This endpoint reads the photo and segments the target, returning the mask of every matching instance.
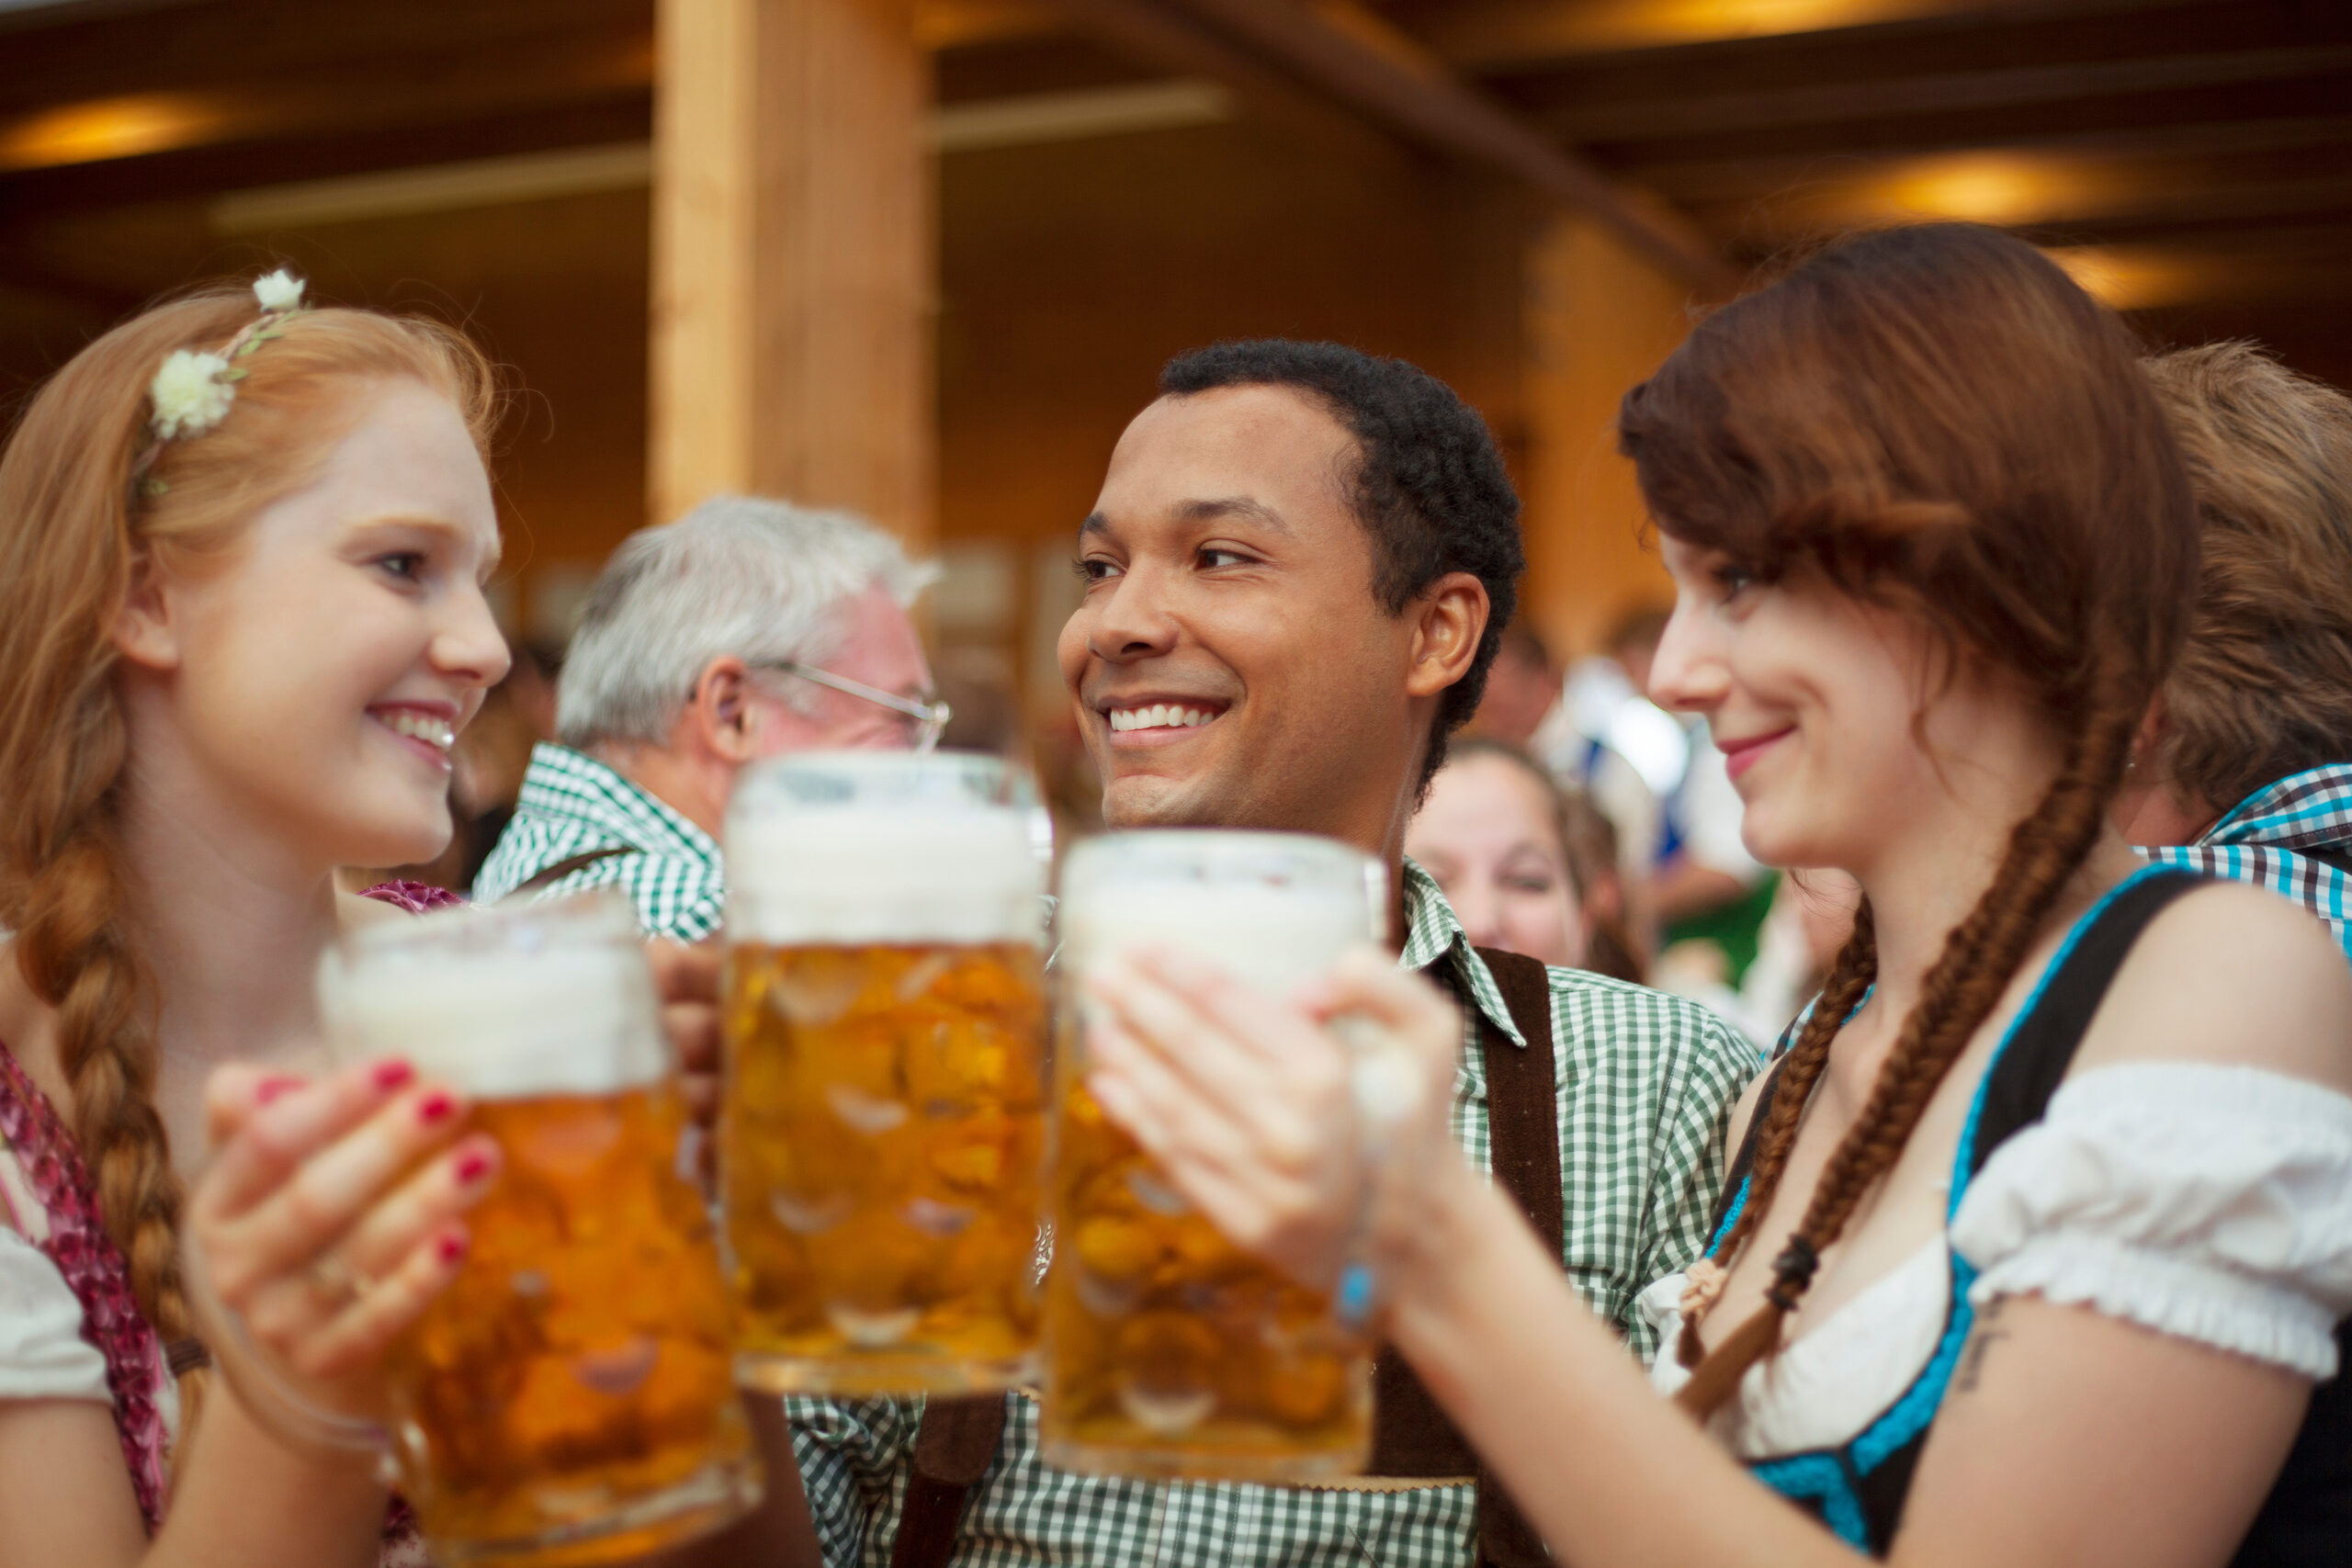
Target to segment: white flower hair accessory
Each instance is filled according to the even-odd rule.
[[[140,460],[139,474],[142,476],[163,443],[204,434],[219,424],[233,404],[236,382],[247,374],[234,362],[281,333],[287,320],[303,310],[304,282],[283,267],[255,280],[252,287],[261,313],[218,352],[181,349],[169,355],[152,379],[150,428],[155,440]],[[147,494],[163,493],[160,481],[148,480],[142,485]]]
[[[160,441],[209,430],[224,417],[233,400],[233,386],[223,378],[232,368],[229,360],[221,355],[182,349],[170,354],[153,378],[149,390],[153,410],[150,426]]]

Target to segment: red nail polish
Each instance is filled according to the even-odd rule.
[[[296,1077],[278,1076],[263,1078],[256,1086],[254,1096],[258,1104],[266,1105],[287,1093],[302,1086],[304,1080]]]
[[[399,1089],[412,1080],[414,1075],[413,1068],[405,1061],[394,1059],[379,1063],[373,1070],[372,1080],[377,1089],[388,1092]]]
[[[489,1173],[494,1162],[488,1154],[477,1150],[469,1152],[460,1157],[455,1168],[456,1180],[461,1185],[470,1185],[480,1180]]]
[[[417,1115],[421,1123],[429,1126],[435,1125],[447,1120],[458,1111],[458,1101],[447,1092],[436,1091],[426,1096],[418,1105]]]
[[[452,1233],[442,1236],[436,1243],[436,1253],[440,1260],[446,1264],[455,1263],[464,1257],[468,1249],[468,1239],[462,1235]]]

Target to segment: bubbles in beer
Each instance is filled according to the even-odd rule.
[[[1337,1325],[1325,1295],[1301,1288],[1227,1243],[1127,1134],[1110,1122],[1083,1084],[1082,1048],[1062,1052],[1053,1201],[1057,1252],[1046,1285],[1048,1364],[1042,1433],[1049,1463],[1102,1473],[1309,1481],[1358,1468],[1369,1445],[1366,1345]],[[1119,953],[1145,944],[1190,950],[1240,982],[1278,997],[1321,972],[1373,929],[1369,859],[1338,843],[1287,835],[1154,831],[1093,840],[1074,852],[1064,877],[1064,956],[1073,984]]]

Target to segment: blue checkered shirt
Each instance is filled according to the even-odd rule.
[[[622,849],[554,881],[536,897],[566,896],[597,886],[616,886],[628,896],[646,933],[690,943],[708,936],[722,921],[725,897],[719,846],[710,836],[665,803],[589,755],[552,743],[540,743],[534,751],[514,816],[478,874],[472,896],[476,904],[492,904],[548,869],[585,852]]]
[[[2298,901],[2324,922],[2348,958],[2352,958],[2352,913],[2347,912],[2347,888],[2352,883],[2345,868],[2317,856],[2352,857],[2352,763],[2329,764],[2295,773],[2258,790],[2222,817],[2193,844],[2143,850],[2151,860],[2262,886]]]
[[[1657,1347],[1633,1303],[1641,1288],[1698,1258],[1723,1176],[1723,1135],[1730,1110],[1758,1065],[1757,1052],[1711,1012],[1678,998],[1576,970],[1553,969],[1550,977],[1565,1209],[1563,1263],[1572,1282],[1599,1314],[1619,1325],[1645,1360]],[[1040,1450],[1035,1397],[1012,1393],[994,1462],[968,1495],[950,1559],[951,1568],[1060,1568],[1145,1564],[1166,1568],[1467,1568],[1474,1557],[1475,1486],[1409,1483],[1397,1490],[1292,1488],[1231,1483],[1165,1483],[1075,1474],[1046,1466]],[[816,1529],[828,1568],[885,1568],[891,1557],[922,1408],[921,1400],[795,1400],[786,1402]],[[1404,967],[1449,966],[1475,1010],[1517,1043],[1524,1044],[1497,987],[1433,880],[1406,861]],[[1456,1082],[1453,1130],[1471,1161],[1492,1168],[1485,1066],[1472,1020]]]

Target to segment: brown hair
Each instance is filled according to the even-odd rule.
[[[1619,430],[1659,529],[1728,554],[1764,579],[1815,570],[1840,591],[1918,615],[1954,657],[2004,671],[2033,696],[2064,742],[2063,761],[2041,800],[2014,829],[1988,886],[1947,939],[1856,1122],[1832,1155],[1775,1267],[1766,1306],[1706,1356],[1679,1398],[1702,1415],[1729,1394],[1748,1365],[1779,1348],[1781,1325],[1861,1199],[1894,1162],[1946,1072],[1996,1002],[2064,886],[2097,840],[2138,721],[2181,638],[2192,580],[2196,522],[2186,477],[2126,328],[2033,248],[1993,230],[1955,223],[1892,230],[1844,241],[1704,321],[1655,377],[1624,398]],[[1873,920],[1867,900],[1787,1061],[1760,1132],[1747,1199],[1719,1253],[1727,1267],[1767,1213],[1833,1038],[1876,974]]]
[[[33,396],[0,458],[0,924],[15,933],[15,958],[32,993],[54,1010],[60,1069],[72,1089],[72,1129],[94,1182],[107,1230],[126,1258],[138,1306],[167,1343],[189,1333],[175,1238],[180,1196],[154,1095],[156,998],[138,917],[138,897],[121,851],[119,814],[128,746],[110,631],[138,569],[207,570],[228,559],[254,514],[309,482],[361,410],[353,384],[396,378],[419,380],[456,403],[481,446],[494,421],[492,374],[479,351],[459,334],[432,323],[342,309],[300,312],[238,364],[233,407],[213,430],[156,446],[149,428],[148,385],[167,355],[181,347],[217,351],[260,313],[250,288],[214,288],[161,305],[113,329],[83,350]]]
[[[1489,737],[1472,737],[1456,741],[1451,749],[1450,764],[1482,755],[1500,758],[1518,767],[1541,786],[1574,898],[1577,919],[1587,926],[1585,968],[1592,972],[1638,983],[1645,978],[1620,911],[1613,913],[1593,909],[1592,893],[1603,883],[1618,879],[1616,829],[1581,792],[1566,788],[1524,749]]]
[[[2282,367],[2251,343],[2221,343],[2169,353],[2145,363],[2187,464],[2200,518],[2199,583],[2188,637],[2162,691],[2167,724],[2151,764],[2182,793],[2225,810],[2269,783],[2324,763],[2352,761],[2352,398]]]

